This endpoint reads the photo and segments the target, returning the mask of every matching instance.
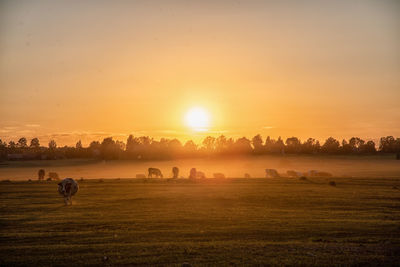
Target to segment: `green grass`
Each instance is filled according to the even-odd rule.
[[[80,190],[74,198],[73,206],[64,206],[55,182],[0,182],[0,265],[134,265],[180,265],[185,262],[197,265],[400,265],[400,189],[400,179],[390,178],[331,178],[302,181],[295,179],[228,179],[224,181],[209,180],[202,183],[191,183],[187,181],[171,182],[156,180],[146,182],[142,180],[86,180],[80,183]],[[327,185],[330,180],[336,181],[337,187]]]

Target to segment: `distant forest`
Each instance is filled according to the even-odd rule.
[[[356,137],[346,140],[339,141],[332,137],[328,138],[322,145],[317,139],[309,138],[303,142],[297,137],[288,138],[284,141],[280,137],[276,140],[269,137],[263,139],[259,134],[250,139],[244,137],[236,139],[220,136],[216,138],[208,135],[199,145],[190,140],[183,144],[177,139],[169,139],[163,138],[156,140],[147,136],[135,137],[130,135],[126,142],[116,141],[111,137],[105,138],[102,142],[94,141],[87,147],[83,147],[81,141],[76,142],[75,147],[68,146],[58,147],[55,141],[51,140],[47,146],[42,146],[38,138],[33,138],[30,142],[24,137],[20,138],[17,142],[11,141],[7,144],[0,139],[0,160],[26,160],[43,159],[41,160],[72,158],[124,159],[149,160],[159,159],[188,158],[211,156],[246,155],[285,154],[341,154],[345,155],[356,154],[397,153],[398,157],[400,153],[400,139],[389,136],[380,138],[379,146],[372,141],[366,141]]]

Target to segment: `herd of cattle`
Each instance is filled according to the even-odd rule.
[[[296,178],[305,177],[332,177],[331,173],[320,171],[315,170],[311,170],[307,172],[301,172],[292,170],[288,170],[285,175],[280,175],[276,169],[265,169],[265,177],[268,178],[292,177]],[[162,178],[164,177],[160,169],[156,168],[148,168],[148,175],[142,174],[137,174],[135,178]],[[189,179],[203,179],[207,178],[204,172],[196,170],[196,168],[191,168],[189,175]],[[173,167],[172,172],[173,176],[172,179],[177,179],[179,176],[179,167]],[[222,173],[213,173],[213,177],[218,179],[225,178],[225,175]],[[251,178],[250,174],[246,173],[245,172],[244,177],[247,178]],[[185,177],[180,177],[183,178]]]
[[[317,177],[332,177],[331,173],[313,170],[304,173],[302,172],[292,170],[288,170],[285,175],[279,174],[276,169],[265,169],[265,177],[268,178],[293,177],[296,178]],[[65,205],[72,204],[72,196],[78,192],[79,188],[78,183],[74,179],[70,178],[64,178],[58,185],[58,191],[64,198]],[[164,178],[164,177],[160,169],[156,168],[148,168],[148,172],[147,176],[144,174],[137,174],[135,178]],[[200,171],[195,168],[190,169],[189,178],[190,180],[205,179],[207,178],[204,172]],[[172,179],[179,179],[179,167],[172,167]],[[55,180],[59,180],[58,174],[54,172],[49,172],[47,181]],[[41,169],[38,172],[38,177],[39,181],[45,180],[45,170]],[[213,173],[213,177],[216,179],[223,179],[227,177],[222,173]],[[245,178],[251,178],[250,174],[246,173],[244,175]]]

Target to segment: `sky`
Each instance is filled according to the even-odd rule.
[[[206,135],[244,136],[251,137],[259,133],[264,137],[299,137],[303,140],[312,137],[322,140],[330,136],[340,139],[355,136],[373,140],[386,135],[400,136],[400,1],[210,1],[96,1],[92,0],[74,1],[12,1],[0,0],[0,137],[3,141],[16,140],[23,136],[28,138],[39,137],[42,144],[53,138],[61,145],[75,144],[80,138],[84,144],[110,136],[124,141],[128,135],[201,140]],[[209,114],[209,124],[206,130],[196,131],[185,120],[188,111],[197,107],[201,108]]]

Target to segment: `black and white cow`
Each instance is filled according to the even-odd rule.
[[[157,178],[163,178],[163,176],[160,170],[161,169],[155,168],[148,168],[148,178],[152,178],[153,176],[153,175]]]
[[[58,184],[58,191],[64,198],[65,205],[68,205],[69,202],[72,206],[72,196],[76,194],[77,193],[79,188],[78,184],[74,179],[70,178],[66,178],[59,183]]]

